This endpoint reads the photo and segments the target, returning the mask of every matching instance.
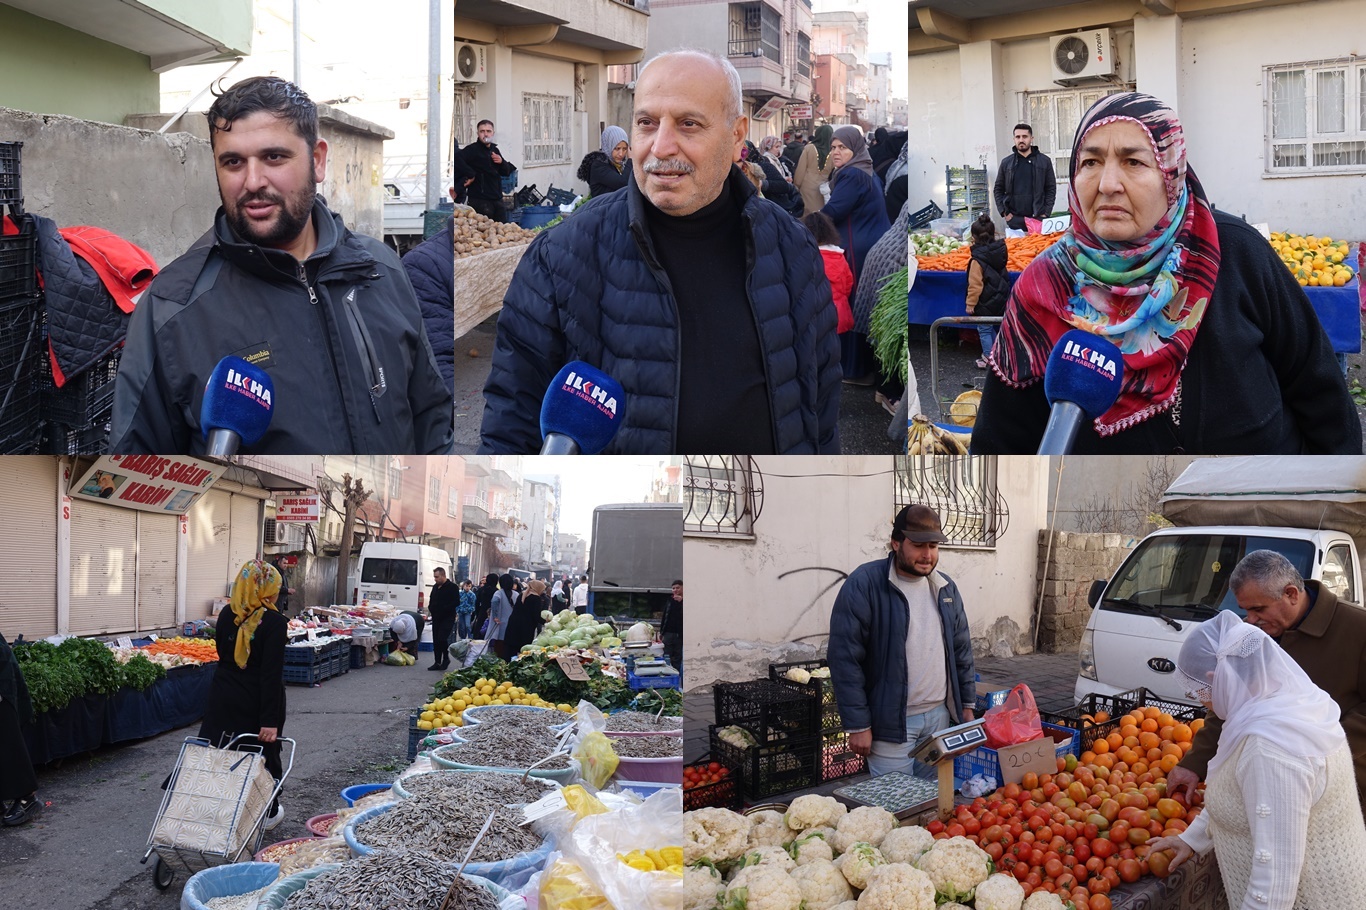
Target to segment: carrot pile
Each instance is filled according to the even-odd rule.
[[[191,659],[200,662],[214,662],[218,660],[217,650],[214,641],[210,640],[176,637],[159,639],[142,649],[151,654],[168,654]]]
[[[1007,270],[1013,272],[1023,271],[1037,256],[1060,238],[1063,234],[1059,232],[1045,235],[1034,234],[1023,237],[1006,239],[1008,255],[1007,262]],[[971,258],[970,247],[964,246],[950,253],[929,257],[917,257],[918,269],[925,271],[965,271]]]

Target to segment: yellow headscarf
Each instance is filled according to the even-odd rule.
[[[239,668],[245,668],[249,657],[251,641],[266,609],[277,610],[276,599],[282,584],[281,575],[275,567],[260,560],[254,560],[244,563],[235,580],[230,603],[236,623],[239,628],[235,648],[235,661]]]

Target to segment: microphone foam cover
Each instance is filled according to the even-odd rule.
[[[1044,381],[1046,396],[1050,405],[1060,401],[1074,402],[1092,420],[1110,409],[1120,393],[1123,373],[1123,360],[1121,351],[1104,337],[1074,328],[1063,335],[1052,350],[1046,367]]]
[[[604,449],[615,435],[624,419],[626,399],[621,385],[609,376],[592,366],[579,360],[565,365],[553,379],[544,397],[540,415],[540,427],[543,438],[554,432],[577,441],[582,454],[596,454]]]
[[[223,429],[235,432],[244,445],[253,445],[261,439],[270,424],[273,406],[273,385],[268,373],[239,357],[229,356],[219,361],[206,384],[200,415],[201,431],[206,439],[211,429]]]

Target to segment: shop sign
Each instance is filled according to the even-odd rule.
[[[792,106],[789,110],[789,117],[793,120],[804,120],[811,119],[812,115],[812,106],[808,104]]]
[[[276,522],[318,523],[320,512],[319,495],[315,493],[295,493],[276,496]]]
[[[780,97],[775,96],[771,98],[763,105],[754,111],[751,119],[755,121],[765,121],[769,119],[786,105],[786,101]]]
[[[117,506],[145,511],[183,515],[204,492],[210,489],[221,474],[222,466],[206,461],[180,456],[134,455],[101,456],[70,490],[70,495],[79,500],[98,501]]]

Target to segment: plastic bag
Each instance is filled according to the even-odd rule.
[[[1027,684],[1021,683],[1014,687],[1001,705],[988,709],[984,717],[984,727],[987,737],[987,745],[994,749],[1038,739],[1043,735],[1040,717],[1035,700]]]
[[[645,872],[630,867],[618,858],[618,854],[627,854],[634,850],[679,846],[682,828],[682,790],[671,788],[658,792],[637,806],[585,818],[576,825],[561,847],[566,859],[578,864],[613,906],[622,910],[681,910],[683,903],[682,877],[668,872]]]
[[[602,732],[593,731],[582,737],[573,755],[578,761],[581,767],[581,775],[586,783],[596,790],[606,785],[616,771],[619,763],[619,758],[614,750],[608,737]]]
[[[542,874],[537,893],[540,910],[616,910],[579,864],[561,857],[550,864],[547,870]]]

